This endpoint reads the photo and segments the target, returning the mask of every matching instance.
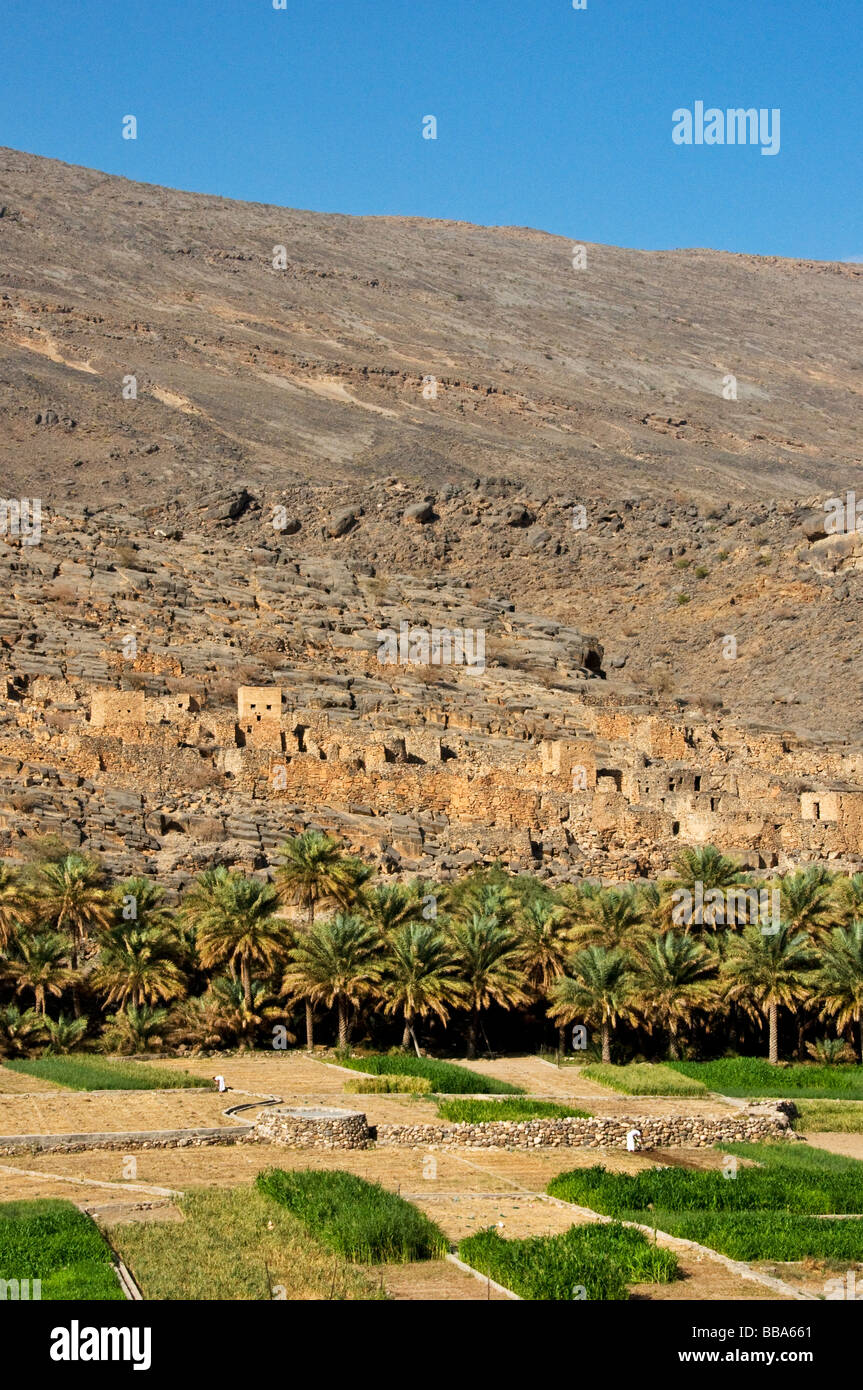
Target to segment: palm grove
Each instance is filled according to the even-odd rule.
[[[762,1050],[775,1062],[784,1055],[863,1058],[863,875],[839,876],[816,864],[769,883],[780,891],[781,919],[770,934],[744,914],[719,928],[707,913],[681,924],[672,907],[675,890],[706,893],[756,882],[712,846],[682,851],[666,880],[615,888],[586,883],[554,890],[537,879],[484,868],[447,883],[375,881],[372,869],[321,832],[308,830],[283,844],[271,882],[221,866],[202,872],[174,907],[157,884],[141,876],[110,884],[97,860],[45,844],[39,857],[20,869],[0,864],[0,1055],[89,1047],[131,1053],[152,1049],[274,1046],[274,1039],[314,1045],[315,1028],[344,1050],[353,1040],[475,1054],[491,1044],[524,1050],[552,1037],[564,1048],[571,1024],[583,1024],[602,1060]]]

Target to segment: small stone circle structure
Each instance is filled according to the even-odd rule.
[[[293,1147],[331,1149],[356,1149],[369,1147],[371,1136],[365,1113],[332,1107],[314,1106],[289,1107],[279,1106],[267,1110],[259,1116],[254,1126],[254,1138],[261,1141],[278,1143]]]

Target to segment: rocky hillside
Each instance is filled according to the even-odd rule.
[[[803,794],[852,795],[859,777],[862,641],[856,624],[863,558],[856,536],[825,537],[824,499],[860,485],[863,268],[692,251],[647,253],[590,245],[575,269],[572,243],[529,229],[313,214],[151,187],[0,149],[0,491],[6,499],[41,498],[41,536],[33,546],[9,524],[0,540],[0,666],[8,689],[0,742],[6,853],[33,831],[53,828],[116,857],[145,852],[175,875],[225,848],[258,861],[288,827],[322,817],[381,850],[427,868],[458,855],[553,864],[562,872],[639,870],[666,840],[709,833],[759,855],[854,852],[854,816],[846,799],[823,842],[782,832]],[[606,781],[606,789],[668,817],[637,836],[622,804],[595,823],[545,792],[556,741],[613,736],[630,719],[630,748],[603,747],[592,775],[666,761],[759,768],[759,729],[778,735],[773,815],[754,826],[714,792],[691,823],[654,788]],[[380,634],[406,624],[483,633],[483,669],[379,662]],[[279,689],[280,723],[256,748],[237,720],[239,686]],[[519,795],[482,817],[476,781],[494,774]],[[93,723],[98,692],[140,695],[144,705],[111,707],[107,723]],[[281,757],[288,785],[267,780]]]

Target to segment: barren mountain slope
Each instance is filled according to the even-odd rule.
[[[697,251],[646,253],[587,244],[585,268],[573,268],[573,242],[528,229],[307,213],[162,189],[0,149],[0,495],[42,498],[42,540],[31,547],[10,533],[1,546],[0,658],[9,691],[0,741],[9,787],[58,787],[52,808],[35,793],[10,809],[9,837],[53,825],[135,851],[135,836],[110,819],[88,824],[87,798],[112,786],[140,820],[139,849],[188,867],[201,820],[221,821],[223,837],[252,823],[238,805],[268,797],[266,767],[237,762],[236,686],[277,684],[297,722],[269,752],[290,754],[293,816],[324,800],[337,818],[428,815],[432,829],[403,831],[402,856],[427,866],[443,851],[486,857],[523,832],[519,860],[546,853],[601,869],[627,849],[621,814],[591,832],[543,797],[540,745],[572,730],[631,739],[646,759],[769,762],[734,732],[759,723],[789,734],[776,798],[795,806],[801,777],[857,783],[863,645],[857,623],[863,556],[855,535],[823,538],[824,499],[862,483],[859,427],[863,368],[863,268]],[[390,670],[374,661],[378,628],[439,620],[484,630],[488,641],[486,672]],[[112,686],[158,700],[184,691],[210,722],[157,736],[153,704],[143,723],[95,734],[92,691]],[[510,769],[520,789],[491,840],[463,830],[479,812],[464,787],[487,768]],[[362,756],[349,741],[330,745],[311,708],[332,733],[340,721],[400,770],[396,786],[372,786],[373,760],[344,781],[331,765]],[[776,856],[782,819],[745,821],[746,788],[723,777],[737,843]],[[643,838],[722,835],[721,800],[704,786],[706,819],[687,823],[676,804]],[[437,772],[404,734],[452,727],[483,745],[436,748]],[[594,711],[634,706],[686,739],[667,739]],[[259,850],[282,834],[288,813],[257,831]],[[846,853],[855,833],[847,828],[823,852]],[[393,843],[392,823],[371,840]]]

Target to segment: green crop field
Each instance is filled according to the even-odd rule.
[[[32,1299],[32,1280],[39,1280],[41,1300],[123,1300],[125,1296],[114,1268],[111,1251],[94,1222],[69,1201],[43,1199],[0,1204],[0,1279],[7,1281],[20,1280],[29,1279]]]
[[[448,1244],[440,1229],[414,1206],[391,1191],[341,1170],[305,1170],[290,1172],[278,1169],[269,1169],[257,1175],[256,1186],[259,1192],[285,1207],[324,1245],[351,1260],[366,1263],[389,1261],[413,1261],[438,1257],[447,1252]]]
[[[522,1088],[475,1072],[460,1065],[425,1058],[373,1054],[339,1061],[339,1065],[358,1071],[378,1075],[418,1076],[430,1079],[434,1093],[453,1094],[468,1094],[474,1092],[489,1094],[522,1094]]]
[[[80,1091],[115,1090],[144,1090],[212,1087],[212,1083],[205,1079],[172,1069],[126,1060],[78,1054],[25,1059],[3,1060],[4,1067]]]
[[[521,1239],[504,1239],[493,1227],[460,1241],[459,1258],[527,1300],[586,1300],[620,1301],[628,1299],[630,1284],[668,1282],[677,1277],[678,1267],[674,1254],[649,1242],[642,1233],[615,1223],[574,1226],[559,1235]]]
[[[682,1076],[665,1064],[655,1063],[632,1063],[624,1065],[593,1063],[584,1067],[583,1074],[587,1078],[625,1094],[636,1095],[672,1095],[689,1096],[702,1095],[706,1092],[704,1083],[694,1078]]]
[[[710,1090],[734,1097],[831,1098],[863,1101],[863,1067],[849,1064],[807,1064],[774,1065],[763,1058],[725,1058],[707,1062],[675,1062],[666,1064],[682,1076],[700,1082]]]
[[[468,1099],[439,1100],[437,1104],[438,1114],[443,1120],[454,1123],[478,1123],[498,1121],[509,1121],[522,1122],[540,1118],[588,1118],[590,1113],[565,1104],[518,1098],[500,1100]]]
[[[217,1300],[268,1301],[280,1296],[290,1300],[375,1300],[381,1297],[378,1287],[345,1260],[323,1247],[296,1216],[256,1190],[245,1187],[228,1190],[210,1189],[192,1191],[177,1202],[185,1220],[181,1222],[125,1222],[114,1227],[111,1236],[146,1300]]]

